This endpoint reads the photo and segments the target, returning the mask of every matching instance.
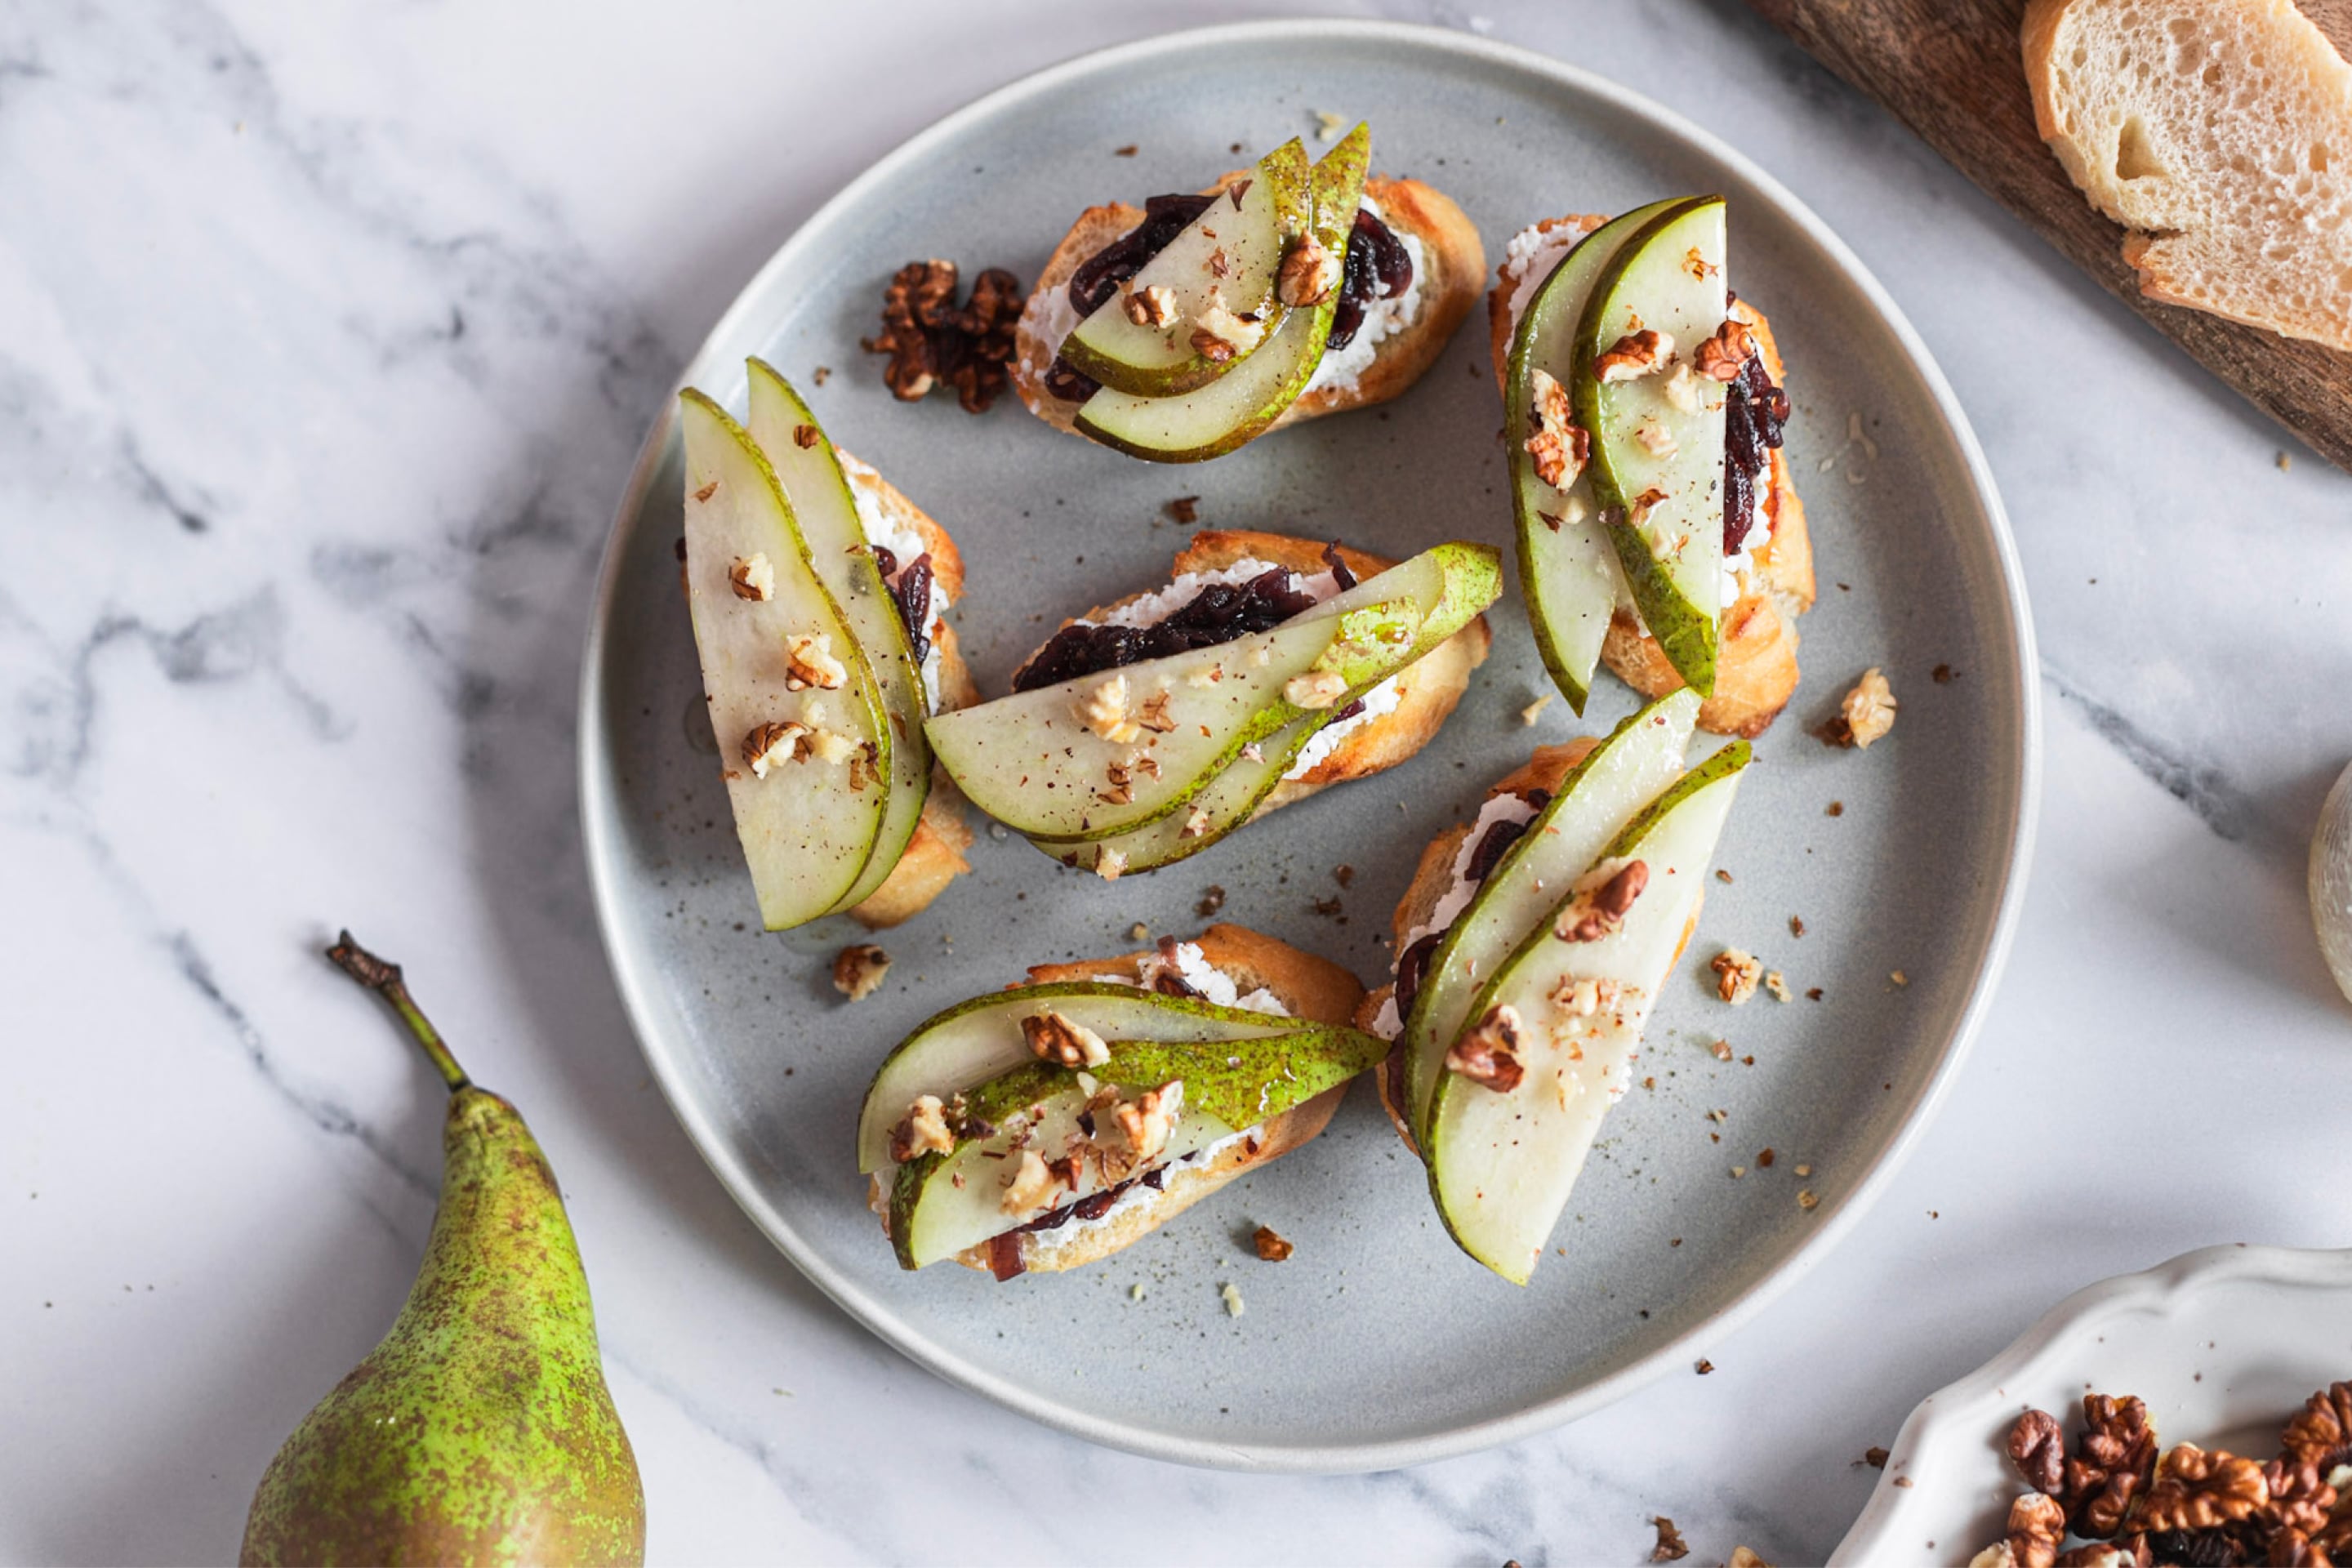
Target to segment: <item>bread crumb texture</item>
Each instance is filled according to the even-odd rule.
[[[2095,208],[2132,230],[2122,249],[2147,297],[2352,351],[2352,68],[2289,0],[2032,0],[2026,12],[2022,47],[2040,132]]]

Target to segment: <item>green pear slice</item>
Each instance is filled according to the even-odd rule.
[[[1472,1002],[1488,980],[1559,901],[1562,890],[1584,871],[1634,816],[1681,776],[1700,700],[1685,688],[1652,702],[1628,718],[1570,773],[1451,924],[1429,960],[1401,1034],[1409,1052],[1412,1122],[1419,1138],[1447,1048],[1463,1029]]]
[[[1520,1080],[1506,1092],[1450,1070],[1442,1072],[1433,1095],[1423,1143],[1433,1196],[1451,1233],[1465,1250],[1507,1280],[1525,1285],[1541,1255],[1610,1106],[1630,1080],[1632,1062],[1655,994],[1670,972],[1749,754],[1747,742],[1734,741],[1644,809],[1580,880],[1589,881],[1637,859],[1648,868],[1648,884],[1612,933],[1584,942],[1559,939],[1554,921],[1575,900],[1573,893],[1532,930],[1476,997],[1465,1016],[1475,1020],[1507,1005],[1520,1018]],[[1578,981],[1615,987],[1588,1016],[1574,1014],[1558,998]]]
[[[1298,1022],[1282,1016],[1214,1005],[1197,998],[1171,996],[1113,982],[1082,982],[1022,986],[982,996],[947,1008],[919,1026],[886,1058],[870,1084],[859,1118],[858,1155],[861,1173],[889,1166],[888,1132],[922,1094],[947,1100],[1034,1060],[1022,1031],[1021,1019],[1050,1009],[1107,1039],[1149,1038],[1177,1045],[1220,1046],[1295,1031]]]
[[[1234,370],[1276,331],[1288,311],[1276,291],[1278,270],[1289,242],[1308,230],[1313,203],[1310,163],[1301,142],[1295,138],[1261,159],[1237,200],[1223,195],[1077,327],[1059,348],[1062,358],[1108,388],[1145,397],[1166,397],[1204,386]],[[1191,333],[1219,308],[1254,331],[1229,358],[1212,360],[1192,345]],[[1171,308],[1164,325],[1149,325],[1129,316],[1130,301],[1160,289]]]
[[[1628,238],[1652,219],[1679,205],[1679,199],[1654,203],[1615,218],[1578,241],[1540,285],[1517,323],[1507,368],[1507,448],[1513,491],[1520,580],[1538,647],[1549,671],[1573,710],[1581,715],[1623,578],[1600,512],[1589,468],[1580,471],[1564,492],[1541,479],[1525,443],[1534,431],[1535,373],[1541,370],[1565,389],[1575,384],[1575,346],[1586,303],[1604,269]]]
[[[811,560],[775,470],[746,431],[704,394],[690,388],[679,395],[684,451],[688,594],[713,730],[719,743],[734,819],[767,930],[793,927],[829,912],[854,889],[880,836],[888,790],[876,768],[887,722],[871,669]],[[805,731],[796,758],[768,763],[762,777],[743,753],[748,736],[768,723]],[[837,670],[838,686],[794,685],[790,649],[794,637],[820,637]],[[760,598],[740,596],[730,575],[739,563],[754,563],[770,581]]]
[[[754,357],[747,362],[750,387],[746,428],[775,469],[813,566],[872,670],[888,721],[877,733],[882,773],[889,794],[868,863],[839,904],[845,908],[867,898],[895,868],[916,826],[931,782],[930,756],[921,724],[928,711],[921,675],[904,621],[885,583],[833,446],[807,405],[789,382],[766,363]]]
[[[1155,869],[1198,854],[1251,819],[1265,798],[1279,785],[1307,744],[1355,700],[1367,695],[1380,681],[1370,679],[1320,712],[1308,715],[1243,752],[1180,809],[1129,831],[1097,840],[1031,839],[1034,846],[1074,868],[1099,871],[1104,854],[1118,854],[1123,875]],[[1409,595],[1427,608],[1408,666],[1464,628],[1500,595],[1499,564],[1489,547],[1454,542],[1433,548],[1318,606],[1307,615],[1330,613],[1349,598]]]
[[[1713,693],[1721,594],[1725,443],[1724,387],[1703,375],[1680,381],[1669,371],[1605,383],[1595,374],[1595,360],[1629,333],[1646,329],[1672,334],[1677,360],[1693,363],[1699,345],[1719,329],[1727,314],[1725,209],[1720,196],[1693,199],[1653,219],[1621,247],[1591,290],[1577,332],[1571,394],[1578,421],[1591,435],[1592,492],[1645,626],[1683,679],[1704,696]]]
[[[1215,380],[1186,393],[1162,397],[1140,396],[1105,385],[1079,407],[1075,423],[1078,430],[1103,444],[1145,460],[1177,463],[1208,460],[1235,449],[1265,430],[1304,391],[1320,363],[1339,301],[1337,292],[1313,308],[1287,311],[1279,328]],[[1314,234],[1327,248],[1344,257],[1369,163],[1369,128],[1361,124],[1314,166]]]
[[[1105,837],[1139,826],[1179,808],[1244,750],[1307,714],[1339,706],[1345,693],[1382,678],[1408,662],[1423,616],[1413,600],[1402,597],[1328,615],[1306,615],[1243,639],[1072,679],[935,717],[929,723],[933,750],[968,798],[996,819],[1027,836],[1067,839]]]
[[[1116,1089],[1127,1100],[1174,1082],[1182,1084],[1181,1108],[1160,1149],[1138,1163],[1105,1109],[1084,1123],[1091,1094],[1077,1070],[1034,1061],[982,1084],[967,1095],[965,1113],[993,1131],[960,1139],[951,1152],[927,1151],[898,1168],[890,1196],[890,1234],[902,1268],[919,1268],[996,1237],[1065,1203],[1094,1194],[1130,1175],[1170,1164],[1282,1113],[1370,1068],[1386,1047],[1377,1038],[1343,1026],[1295,1026],[1285,1033],[1210,1047],[1157,1040],[1108,1040],[1108,1060],[1084,1071],[1098,1089]],[[1025,1149],[1048,1161],[1074,1156],[1072,1179],[1033,1205],[1009,1210],[1007,1192]],[[1098,1147],[1113,1156],[1109,1166],[1087,1154]]]

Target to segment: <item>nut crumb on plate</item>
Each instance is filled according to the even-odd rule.
[[[1653,1563],[1677,1561],[1687,1555],[1689,1549],[1671,1517],[1654,1516],[1652,1521],[1656,1531],[1656,1541],[1649,1559]]]
[[[1879,668],[1872,666],[1841,700],[1839,712],[1822,730],[1822,740],[1832,746],[1864,749],[1887,734],[1895,720],[1898,704]]]
[[[835,987],[852,1002],[863,1000],[880,986],[892,960],[879,945],[865,943],[846,946],[838,952],[833,964],[832,978]]]
[[[1734,1005],[1743,1005],[1753,996],[1763,975],[1761,962],[1743,950],[1727,947],[1710,962],[1710,967],[1717,977],[1717,989],[1720,1000]]]
[[[1256,1256],[1262,1260],[1276,1262],[1286,1260],[1291,1257],[1294,1250],[1293,1245],[1268,1226],[1261,1226],[1255,1229],[1252,1239]]]

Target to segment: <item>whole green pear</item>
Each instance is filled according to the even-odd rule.
[[[307,1415],[270,1462],[251,1506],[241,1557],[243,1563],[642,1563],[645,1538],[643,1489],[635,1458],[604,1378],[589,1290],[554,1176],[519,1111],[506,1100],[472,1085],[406,992],[398,968],[367,953],[345,932],[328,956],[396,1007],[450,1085],[441,1198],[419,1275],[404,1307],[383,1342]]]

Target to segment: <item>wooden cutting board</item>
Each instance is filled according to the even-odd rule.
[[[1747,0],[1829,68],[1900,118],[1964,174],[2042,235],[2062,252],[2236,390],[2338,467],[2352,472],[2352,354],[2141,298],[2135,272],[2120,258],[2124,229],[2091,207],[2037,135],[2018,41],[2024,0]],[[2302,0],[2303,8],[2347,58],[2352,58],[2352,0]]]

